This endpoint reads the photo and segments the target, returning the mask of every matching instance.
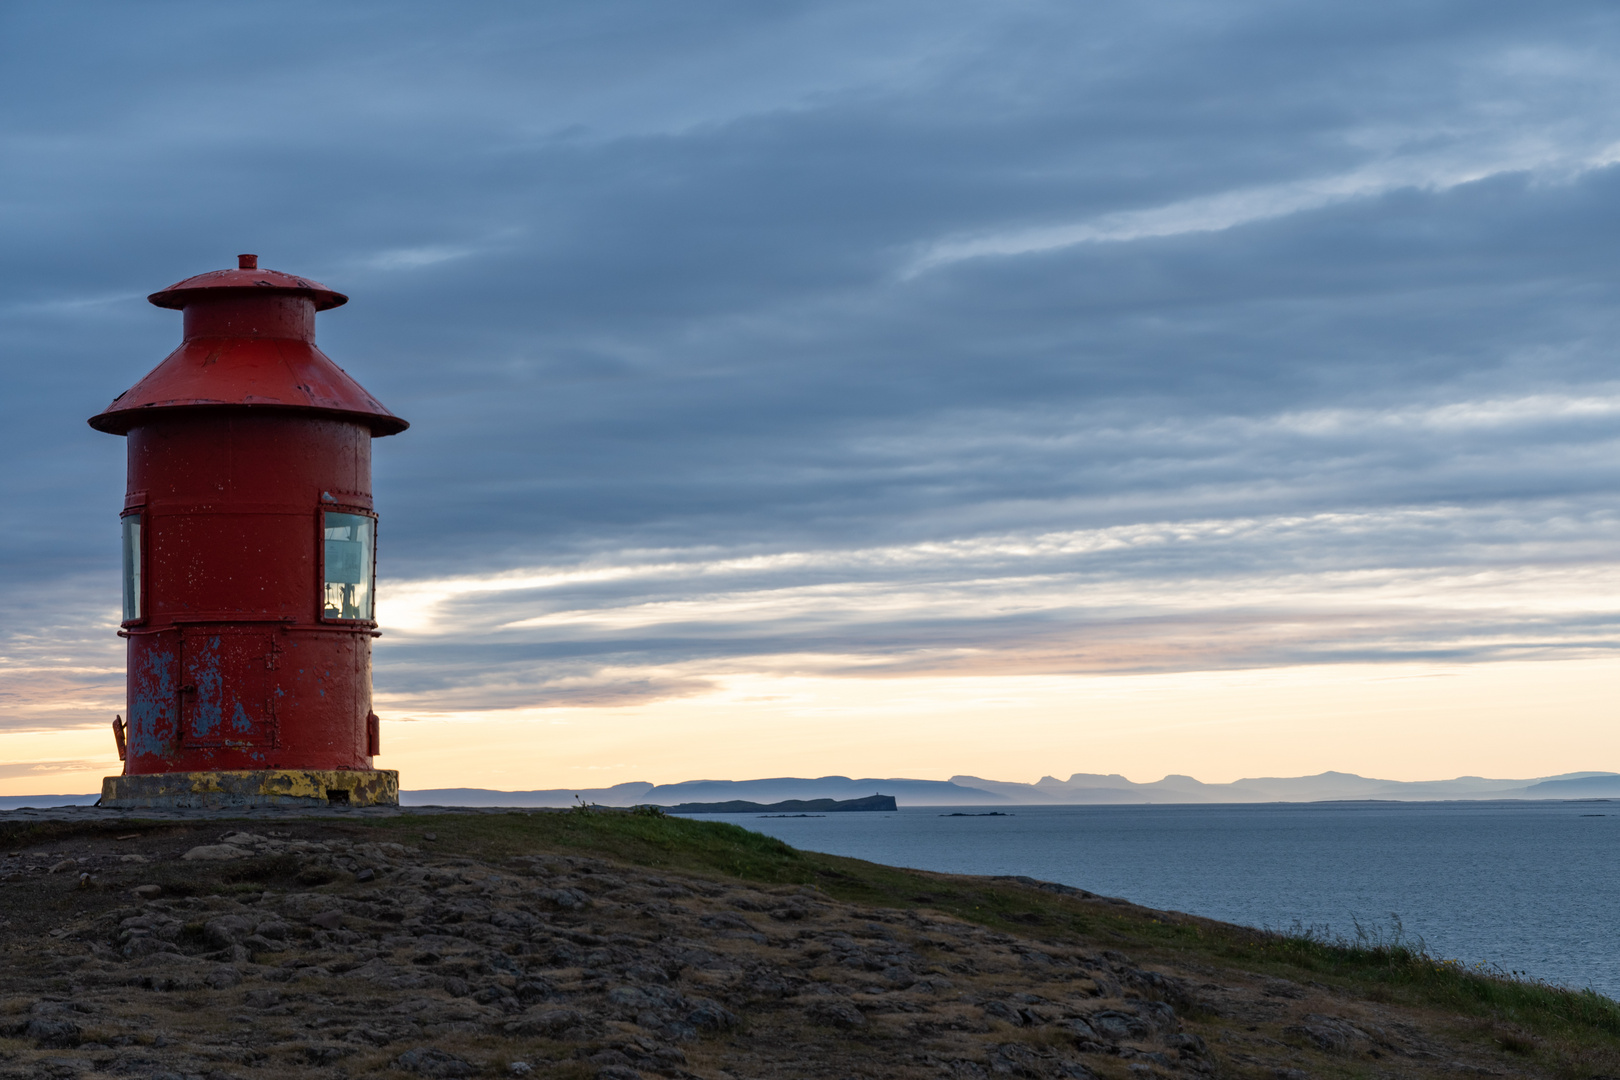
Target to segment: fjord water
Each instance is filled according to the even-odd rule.
[[[767,833],[801,848],[928,870],[988,875],[1022,875],[1063,883],[1157,908],[1189,912],[1230,922],[1286,930],[1300,923],[1351,936],[1355,920],[1388,930],[1392,913],[1437,956],[1492,964],[1548,981],[1620,996],[1620,802],[1329,803],[1244,805],[1022,806],[1000,808],[1006,817],[977,816],[992,808],[914,807],[894,813],[833,813],[820,818],[706,815]]]

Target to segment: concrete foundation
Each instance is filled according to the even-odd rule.
[[[210,809],[260,807],[398,806],[398,772],[394,770],[315,770],[277,769],[139,774],[104,777],[100,806],[119,809],[154,808],[189,808]]]

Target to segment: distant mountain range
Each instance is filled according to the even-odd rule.
[[[793,799],[855,799],[878,794],[894,796],[901,806],[1256,803],[1343,800],[1431,801],[1505,799],[1520,800],[1620,798],[1620,772],[1579,772],[1534,779],[1492,779],[1477,777],[1408,782],[1373,779],[1338,771],[1306,777],[1244,779],[1224,784],[1207,784],[1188,776],[1172,775],[1151,783],[1135,783],[1117,774],[1072,774],[1066,781],[1048,776],[1031,785],[959,775],[945,781],[892,778],[775,778],[740,781],[704,780],[662,785],[636,781],[610,787],[510,791],[470,788],[402,790],[402,805],[561,807],[583,801],[608,806],[656,805],[743,800],[768,804]],[[94,803],[93,795],[0,796],[0,809]]]
[[[1031,785],[958,775],[945,782],[899,778],[776,778],[741,781],[704,780],[662,785],[634,781],[607,788],[505,792],[471,788],[401,791],[401,802],[408,805],[567,806],[581,800],[611,806],[729,801],[775,802],[790,799],[850,799],[876,794],[893,795],[902,806],[955,806],[1033,804],[1145,804],[1304,802],[1335,800],[1433,801],[1438,800],[1620,798],[1620,772],[1584,772],[1534,779],[1493,779],[1466,776],[1450,780],[1405,782],[1366,778],[1347,773],[1329,772],[1310,777],[1245,779],[1225,784],[1207,784],[1187,776],[1172,775],[1152,783],[1135,783],[1117,774],[1072,774],[1066,781],[1048,776]]]

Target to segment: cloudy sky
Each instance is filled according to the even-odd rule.
[[[1402,779],[1620,768],[1614,648],[1620,639],[1620,12],[1605,3],[1369,2],[591,3],[567,4],[51,4],[0,8],[0,793],[92,790],[115,762],[106,725],[123,706],[122,643],[115,638],[123,443],[83,423],[179,343],[179,319],[143,296],[244,252],[352,295],[348,307],[320,316],[320,345],[413,428],[376,446],[382,621],[376,676],[386,755],[408,786],[544,787],[765,775],[1195,775],[1207,781],[1339,769]]]

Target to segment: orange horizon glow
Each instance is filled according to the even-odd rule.
[[[402,789],[473,787],[503,790],[606,787],[616,783],[827,775],[929,779],[966,775],[1023,782],[1075,773],[1119,773],[1140,783],[1179,773],[1213,784],[1260,776],[1299,776],[1335,771],[1393,780],[1435,780],[1465,775],[1527,779],[1575,771],[1611,771],[1620,766],[1612,661],[1586,660],[1455,665],[1379,664],[1138,675],[940,676],[873,678],[746,672],[712,678],[708,691],[639,704],[442,712],[391,708],[387,693],[377,695],[380,714],[412,717],[385,721],[380,767],[400,770]],[[99,727],[0,733],[0,757],[10,773],[0,783],[3,796],[97,792],[102,776],[119,771],[109,730]]]

